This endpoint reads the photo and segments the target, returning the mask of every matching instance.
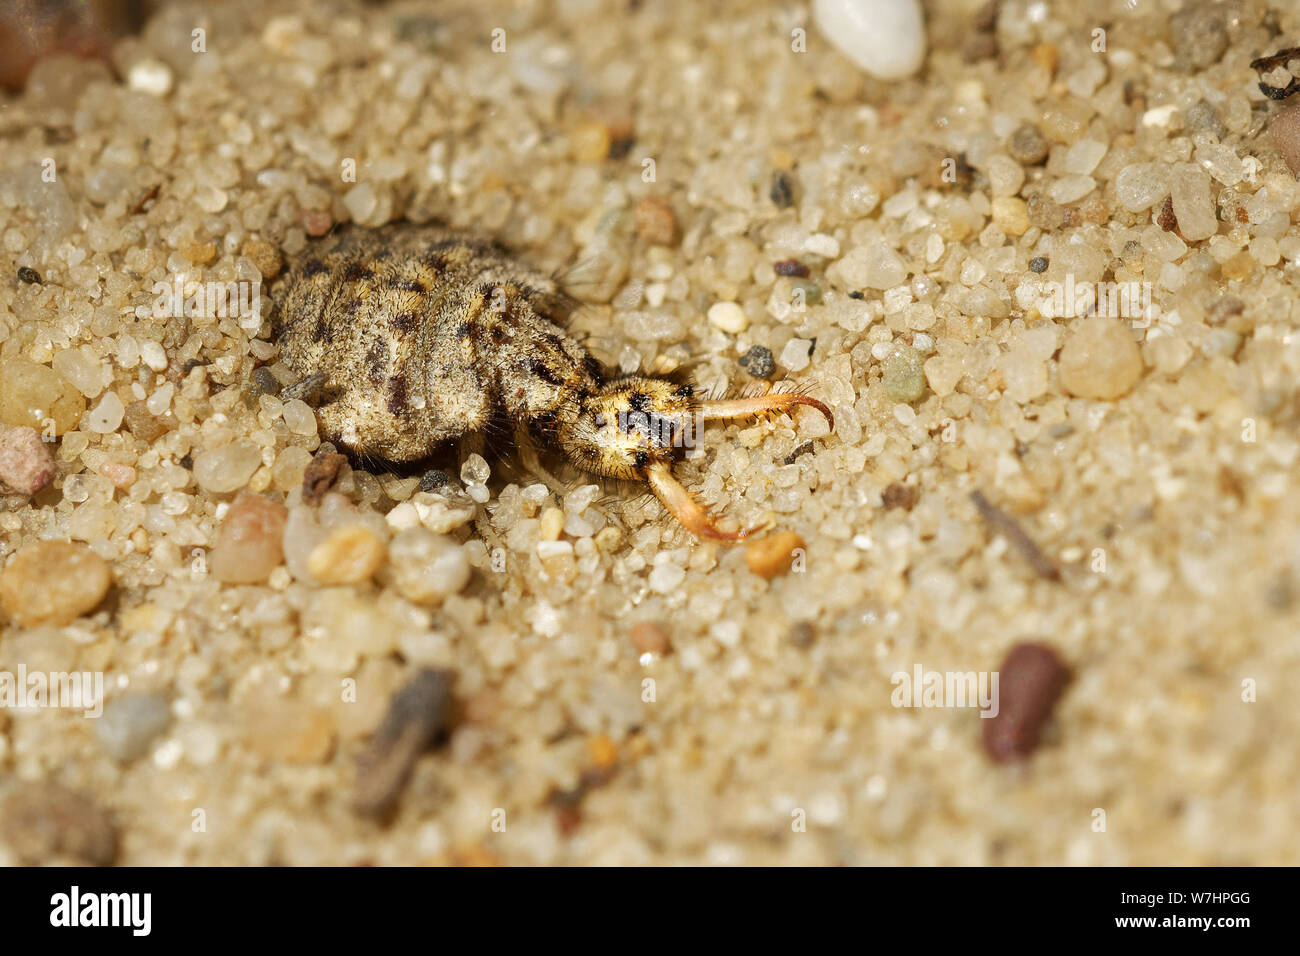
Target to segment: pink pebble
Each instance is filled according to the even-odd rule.
[[[49,447],[34,428],[26,425],[9,428],[0,427],[0,493],[13,493],[34,495],[52,482],[57,472],[55,461]]]

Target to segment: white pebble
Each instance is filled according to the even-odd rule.
[[[808,237],[803,246],[804,250],[808,253],[822,256],[829,259],[839,258],[840,252],[840,244],[833,236],[823,233],[818,233]]]
[[[308,436],[316,434],[317,426],[315,415],[310,406],[298,398],[285,403],[282,412],[282,417],[289,431],[298,435]]]
[[[792,338],[783,349],[779,359],[780,364],[793,372],[801,371],[809,365],[811,348],[813,344],[811,340],[796,338]]]
[[[675,592],[685,580],[686,572],[680,565],[664,563],[656,566],[652,571],[649,577],[649,588],[657,594],[669,594]]]
[[[461,481],[467,484],[484,484],[490,476],[490,469],[486,461],[481,455],[475,453],[468,456],[462,465],[459,473]]]
[[[168,366],[168,361],[164,349],[158,341],[147,340],[141,343],[140,350],[141,356],[145,364],[154,371],[159,372],[164,371]]]
[[[165,64],[156,60],[142,60],[131,67],[128,73],[128,83],[131,89],[163,97],[172,89],[173,75],[171,69]]]
[[[922,12],[918,0],[814,0],[813,16],[818,29],[831,43],[860,68],[880,79],[899,79],[915,73],[923,63],[927,44]]]
[[[261,464],[261,454],[259,448],[248,441],[237,441],[221,447],[202,451],[193,457],[193,474],[200,487],[214,493],[228,493],[243,487]]]
[[[732,334],[737,334],[744,331],[748,325],[748,319],[742,308],[734,302],[719,302],[711,306],[707,314],[708,319],[711,324],[725,332]]]
[[[124,414],[124,405],[116,393],[111,391],[106,393],[97,406],[87,414],[87,427],[90,431],[100,434],[109,434],[115,432],[121,424]]]

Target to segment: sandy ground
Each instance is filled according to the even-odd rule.
[[[114,53],[121,81],[102,65],[47,61],[22,95],[0,101],[0,421],[47,430],[59,475],[39,494],[0,497],[0,544],[11,594],[0,619],[0,671],[102,673],[107,706],[97,720],[71,708],[0,709],[0,861],[196,864],[933,864],[1230,864],[1299,862],[1296,576],[1300,545],[1297,283],[1300,189],[1268,132],[1283,107],[1260,94],[1249,61],[1300,39],[1298,15],[1254,2],[1201,4],[1190,27],[1162,3],[1006,3],[978,30],[974,2],[929,2],[931,56],[918,77],[888,84],[868,79],[821,38],[805,4],[656,2],[316,3],[172,4]],[[741,526],[768,520],[804,542],[789,573],[756,576],[741,548],[696,542],[631,492],[559,470],[571,489],[555,496],[495,441],[485,463],[438,460],[450,482],[347,467],[319,505],[302,500],[303,472],[322,441],[299,403],[281,396],[270,309],[281,264],[336,221],[378,226],[401,217],[442,220],[498,238],[541,269],[570,269],[586,305],[573,325],[611,368],[688,366],[706,389],[752,388],[766,347],[777,364],[771,380],[806,386],[835,411],[833,435],[812,409],[764,423],[711,427],[688,485]],[[896,707],[897,672],[992,672],[1024,640],[1051,645],[1072,674],[1034,753],[1009,765],[990,760],[974,707]],[[351,808],[358,763],[393,695],[426,666],[454,674],[448,739],[416,762],[391,820],[376,823]],[[262,280],[264,313],[223,318],[156,308],[155,285]],[[1051,303],[1049,283],[1147,282],[1147,313],[1085,317]],[[976,489],[1041,549],[1036,563],[970,500]],[[76,543],[22,564],[40,540]]]

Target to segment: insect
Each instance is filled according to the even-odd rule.
[[[530,269],[493,244],[438,227],[402,223],[376,231],[347,227],[308,248],[291,266],[278,299],[274,328],[285,364],[315,386],[317,419],[323,436],[357,453],[400,462],[424,458],[442,443],[482,433],[496,415],[503,416],[541,445],[560,451],[574,466],[593,475],[643,482],[682,526],[699,537],[738,541],[758,529],[723,531],[674,476],[673,465],[687,454],[704,422],[775,414],[803,404],[818,409],[834,427],[830,409],[805,394],[787,392],[706,401],[680,376],[611,375],[563,326],[577,304],[553,279]]]

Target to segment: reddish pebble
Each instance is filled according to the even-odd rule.
[[[137,473],[134,467],[125,464],[113,462],[106,462],[100,466],[100,473],[112,483],[116,489],[123,490],[128,488],[135,483]]]
[[[1269,125],[1269,132],[1275,147],[1293,174],[1300,175],[1300,102],[1295,102],[1283,108],[1274,115]]]
[[[1040,733],[1068,679],[1068,669],[1054,650],[1045,644],[1022,643],[1012,648],[1000,668],[997,695],[998,712],[994,718],[982,718],[984,747],[994,762],[1009,762],[1027,757],[1037,746]]]
[[[669,636],[665,630],[659,623],[652,621],[642,621],[632,625],[630,629],[630,638],[638,654],[653,654],[657,656],[662,656],[670,650],[671,644]]]
[[[328,212],[317,210],[306,210],[301,213],[301,223],[305,232],[312,237],[319,237],[325,235],[331,228],[333,224],[332,218]]]
[[[29,426],[19,426],[8,428],[0,427],[0,493],[35,494],[50,484],[57,472],[55,461],[49,448],[35,429]]]
[[[254,583],[264,581],[283,559],[282,541],[288,513],[284,506],[258,494],[243,492],[233,502],[223,521],[209,560],[209,568],[216,579],[230,583]]]

